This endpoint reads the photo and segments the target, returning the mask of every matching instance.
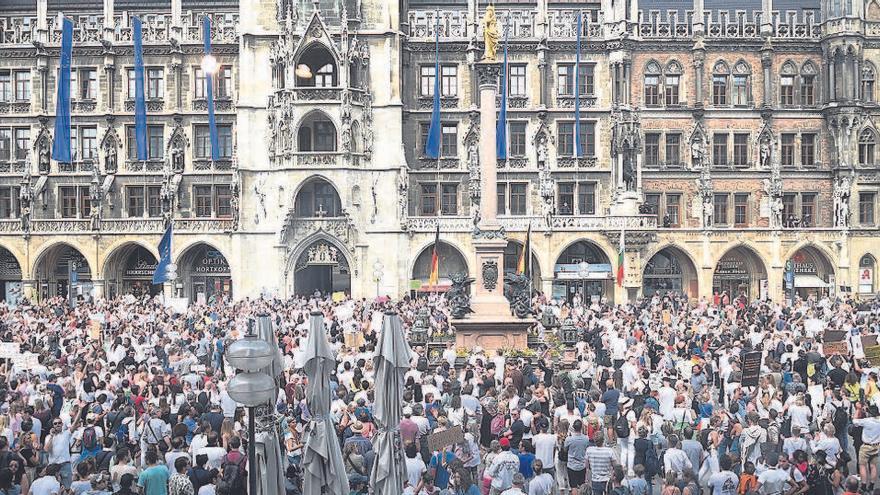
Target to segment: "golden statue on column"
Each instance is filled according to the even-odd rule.
[[[483,24],[484,44],[485,44],[484,51],[483,61],[495,61],[499,39],[499,30],[494,5],[490,4],[487,8],[484,15],[482,23]]]

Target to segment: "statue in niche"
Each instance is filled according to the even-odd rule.
[[[628,151],[624,153],[623,162],[623,172],[622,170],[624,190],[628,191],[635,191],[637,186],[635,172],[633,165],[633,158],[631,152]]]
[[[175,142],[172,147],[171,154],[171,159],[172,167],[175,172],[180,173],[184,171],[185,162],[184,161],[184,153],[182,147],[179,142]]]
[[[771,153],[769,140],[763,139],[760,144],[760,163],[761,167],[768,169],[770,168]]]
[[[48,174],[50,171],[50,147],[47,138],[43,138],[40,145],[38,153],[39,159],[38,161],[39,173],[44,174]]]
[[[117,149],[115,141],[111,140],[108,144],[105,149],[105,171],[108,173],[114,173],[118,170],[117,167]]]
[[[842,176],[834,183],[834,201],[835,223],[835,227],[845,228],[849,227],[850,216],[849,205],[851,190],[851,181],[850,177]]]
[[[699,138],[694,140],[691,144],[691,153],[692,165],[695,167],[699,167],[702,165],[705,154],[704,144],[702,139]]]

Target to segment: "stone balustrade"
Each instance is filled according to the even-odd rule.
[[[554,216],[550,218],[550,229],[548,229],[547,218],[535,215],[525,216],[499,216],[498,221],[507,232],[525,232],[530,226],[534,232],[559,231],[591,231],[648,230],[657,228],[657,219],[655,215],[613,216]],[[439,222],[441,232],[460,233],[472,232],[474,227],[472,218],[464,216],[443,216],[439,217],[409,216],[405,223],[405,230],[412,233],[423,232],[435,232]]]

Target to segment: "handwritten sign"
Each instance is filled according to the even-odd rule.
[[[760,375],[762,352],[757,351],[743,354],[742,359],[742,380],[741,384],[743,387],[750,386],[757,386]]]
[[[430,434],[427,439],[429,451],[433,452],[438,451],[448,446],[456,445],[456,444],[464,442],[464,434],[461,426],[456,426],[446,430]]]
[[[824,355],[829,357],[835,355],[841,355],[846,356],[849,352],[848,344],[844,341],[839,341],[837,342],[825,342],[823,345],[823,351]]]
[[[864,347],[864,355],[865,359],[869,362],[872,367],[880,366],[880,345],[873,345]]]
[[[14,357],[20,353],[20,344],[12,342],[2,342],[0,345],[0,359],[8,359]]]

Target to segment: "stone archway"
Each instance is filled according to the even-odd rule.
[[[34,277],[37,287],[37,300],[43,300],[54,296],[69,297],[72,289],[75,297],[90,297],[93,288],[91,267],[83,254],[77,249],[67,243],[58,243],[47,248],[39,256],[34,265]]]
[[[686,295],[692,298],[698,297],[699,292],[698,271],[692,260],[682,249],[672,246],[667,246],[654,254],[646,263],[643,272],[643,296],[650,297],[657,293],[663,296],[669,292]]]
[[[438,264],[439,278],[437,286],[430,286],[429,282],[434,244],[432,243],[422,249],[416,258],[411,271],[410,289],[423,292],[444,291],[450,287],[451,274],[462,273],[469,273],[467,262],[461,251],[455,246],[441,240],[437,248],[438,254]]]
[[[554,266],[554,274],[552,295],[554,299],[560,299],[571,302],[577,296],[588,304],[591,300],[604,298],[609,302],[613,303],[614,295],[614,284],[612,266],[608,257],[599,246],[588,240],[578,240],[570,245],[559,255]]]
[[[343,249],[330,239],[319,238],[311,242],[306,248],[302,249],[293,261],[293,291],[295,295],[308,296],[317,293],[324,295],[340,292],[350,294],[352,273],[350,262]]]
[[[232,297],[233,283],[230,266],[227,259],[220,250],[205,242],[198,242],[186,248],[178,258],[177,264],[179,276],[176,289],[177,297],[185,297],[196,303],[211,303],[220,298]]]
[[[504,256],[503,266],[505,276],[510,273],[514,273],[517,271],[520,258],[524,247],[522,242],[515,240],[508,240],[507,246],[505,247],[503,256]],[[526,267],[526,271],[530,271],[533,290],[541,290],[541,269],[538,258],[532,249],[531,258],[531,265]]]
[[[102,271],[105,283],[105,294],[107,298],[130,294],[140,297],[146,294],[153,296],[162,292],[162,285],[152,285],[152,277],[158,263],[157,258],[149,249],[135,242],[130,242],[122,245],[113,250],[107,257]]]
[[[836,279],[834,266],[828,256],[815,246],[811,245],[805,245],[794,252],[787,261],[791,264],[793,275],[792,279],[793,287],[789,286],[789,280],[785,281],[787,291],[793,289],[795,293],[803,298],[813,295],[818,297],[835,294]]]
[[[743,295],[750,300],[763,295],[769,296],[769,290],[766,266],[757,253],[751,248],[744,245],[740,245],[731,248],[722,256],[716,264],[713,274],[713,293],[722,294],[726,292],[731,299]],[[765,289],[766,293],[762,295],[762,285]]]

